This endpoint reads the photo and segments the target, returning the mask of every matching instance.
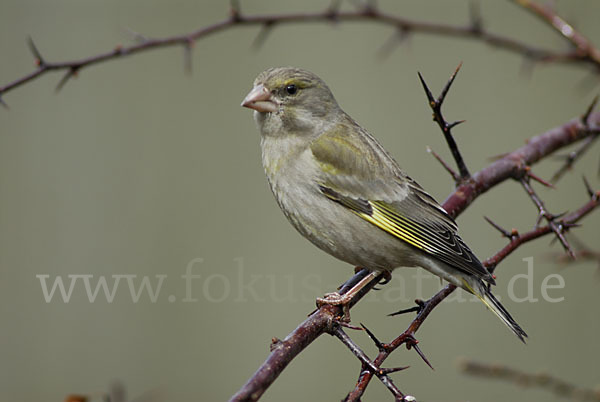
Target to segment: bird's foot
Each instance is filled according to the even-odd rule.
[[[317,298],[316,301],[317,307],[320,308],[325,305],[338,306],[342,306],[343,315],[338,319],[342,322],[346,323],[350,322],[350,304],[352,300],[353,295],[346,294],[342,295],[336,291],[331,293],[326,293],[323,298]]]
[[[382,286],[387,284],[391,281],[392,277],[392,275],[390,271],[384,271],[382,272],[383,276],[382,280],[378,283],[378,286]],[[378,287],[373,287],[374,290],[379,290],[382,288]]]

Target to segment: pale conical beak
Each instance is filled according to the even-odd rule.
[[[241,104],[241,106],[253,109],[259,112],[275,112],[278,110],[278,106],[273,100],[271,92],[261,84],[256,86],[250,91]]]

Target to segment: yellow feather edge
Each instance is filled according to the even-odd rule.
[[[378,208],[374,208],[371,216],[361,212],[354,212],[362,218],[380,228],[406,242],[422,250],[427,250],[427,245],[415,237],[410,234],[410,232],[394,223],[382,213]]]

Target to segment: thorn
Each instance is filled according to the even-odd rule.
[[[57,85],[55,89],[55,93],[58,93],[64,86],[67,82],[67,81],[73,77],[77,76],[77,73],[78,67],[71,67],[63,76]]]
[[[531,79],[533,74],[533,72],[536,66],[536,59],[534,55],[532,54],[525,54],[523,58],[520,66],[519,73],[523,79]]]
[[[550,221],[549,224],[550,227],[555,234],[557,239],[558,239],[565,250],[570,257],[574,260],[576,259],[575,253],[566,239],[564,235],[565,226],[561,223],[557,224],[555,221]]]
[[[388,314],[388,316],[394,316],[408,313],[412,312],[416,312],[418,313],[424,308],[425,304],[425,302],[419,299],[415,299],[416,306],[398,311],[397,312]]]
[[[518,232],[514,229],[510,232],[509,232],[493,221],[489,218],[485,216],[484,215],[484,219],[497,230],[505,237],[511,239],[516,236],[518,236]]]
[[[408,38],[409,30],[403,26],[398,26],[394,33],[387,39],[379,49],[377,53],[379,58],[383,60],[388,58],[396,47],[400,45]]]
[[[191,75],[192,73],[192,50],[193,44],[194,44],[192,40],[188,39],[185,44],[184,47],[184,70],[186,74]]]
[[[576,260],[577,258],[575,253],[566,239],[561,233],[558,237],[565,250],[569,256],[572,260]]]
[[[506,152],[504,153],[503,153],[491,156],[487,158],[490,161],[495,161],[501,159],[510,154],[511,153]]]
[[[148,41],[149,39],[148,37],[128,27],[124,27],[123,29],[129,34],[134,42],[141,43]]]
[[[571,169],[576,160],[584,153],[599,136],[597,132],[595,134],[592,130],[589,135],[584,139],[580,145],[576,150],[572,151],[566,155],[561,156],[559,157],[565,160],[563,165],[560,168],[554,175],[551,180],[556,181],[566,172]],[[590,129],[586,127],[587,131]]]
[[[540,225],[542,220],[545,218],[545,210],[544,212],[543,210],[538,212],[538,215],[536,219],[535,228],[539,228]]]
[[[330,19],[335,20],[342,4],[342,0],[332,0],[326,12],[326,13]]]
[[[230,0],[230,15],[231,19],[235,21],[239,21],[241,18],[241,12],[239,0]]]
[[[385,345],[367,328],[364,324],[360,323],[361,327],[365,330],[370,339],[374,342],[377,347],[379,351],[385,351],[386,349]]]
[[[483,29],[483,21],[480,4],[478,1],[471,1],[469,4],[469,15],[471,23],[471,31],[474,32],[481,33]]]
[[[447,125],[447,129],[451,129],[458,125],[463,123],[467,121],[465,120],[457,120],[459,121],[454,121],[454,122]]]
[[[275,22],[271,20],[264,23],[258,33],[254,39],[252,44],[252,48],[256,50],[260,49],[265,42],[268,36],[272,31],[273,28],[275,24]]]
[[[581,118],[581,123],[586,127],[590,126],[589,125],[589,118],[599,99],[599,95],[596,95],[592,101],[588,108],[584,114]]]
[[[447,94],[457,75],[459,71],[462,66],[462,62],[460,62],[444,87],[437,100],[437,103],[441,105],[443,102]]]
[[[556,189],[556,187],[551,183],[547,181],[532,173],[531,169],[530,167],[526,167],[526,171],[528,176],[532,179],[538,182],[547,187],[554,189]]]
[[[422,351],[418,345],[418,341],[413,337],[411,336],[408,341],[407,345],[407,349],[413,348],[426,364],[433,370],[435,369],[433,367]]]
[[[401,310],[400,310],[396,312],[388,314],[388,316],[394,316],[408,313],[413,312],[417,312],[421,309],[420,308],[419,306],[416,306]]]
[[[6,110],[10,110],[10,109],[6,102],[2,99],[1,94],[0,97],[0,105],[2,105]]]
[[[436,102],[433,96],[424,79],[420,72],[418,72],[418,75],[424,89],[424,90],[426,93],[427,98],[431,106],[431,107],[435,107],[436,103]]]
[[[376,12],[377,6],[376,0],[365,0],[364,3],[364,7],[363,12],[366,14],[373,14]]]
[[[36,60],[36,65],[40,67],[45,67],[46,63],[41,54],[35,45],[31,36],[29,36],[28,39],[28,45],[30,49]]]
[[[269,346],[270,351],[272,352],[279,347],[282,343],[282,342],[279,338],[275,337],[273,337]]]
[[[401,367],[380,369],[379,372],[380,375],[388,375],[397,372],[405,370],[411,367],[409,366],[403,366]]]
[[[336,319],[336,323],[341,326],[352,330],[362,331],[363,329],[363,328],[355,326],[349,323],[344,321],[341,319],[337,320]]]
[[[584,175],[582,175],[582,178],[588,194],[590,198],[593,198],[594,196],[594,192],[591,187],[588,181]],[[0,100],[1,102],[1,97]]]
[[[434,157],[444,168],[451,176],[455,182],[456,183],[460,182],[460,177],[439,155],[429,147],[427,147],[427,152],[428,152],[434,156]]]
[[[573,157],[572,154],[574,154],[574,151],[569,152],[571,153],[566,154],[562,154],[552,155],[551,157],[554,159],[558,160],[562,160],[567,161]]]

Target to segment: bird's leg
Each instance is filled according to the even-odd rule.
[[[325,305],[342,306],[343,312],[341,319],[344,322],[350,322],[350,305],[354,297],[366,286],[377,277],[381,275],[381,272],[375,271],[371,271],[347,291],[343,294],[336,292],[328,293],[322,298],[317,298],[316,303],[319,308]]]

